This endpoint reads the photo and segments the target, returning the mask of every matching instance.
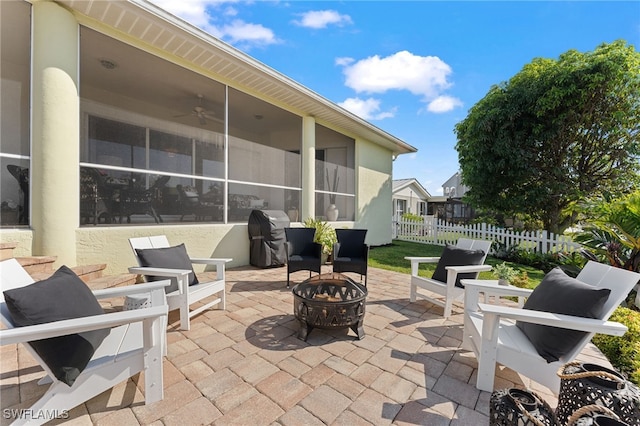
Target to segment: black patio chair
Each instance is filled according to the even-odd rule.
[[[120,190],[120,196],[119,213],[120,223],[122,223],[122,218],[126,216],[127,223],[131,223],[131,215],[138,214],[146,214],[152,217],[156,223],[163,223],[162,217],[156,211],[154,206],[156,194],[161,193],[167,182],[169,181],[170,177],[165,175],[157,178],[153,185],[146,189],[139,175],[136,179],[132,179],[129,187]],[[141,183],[136,184],[136,181]]]
[[[333,272],[352,272],[359,273],[362,278],[363,274],[365,278],[365,288],[367,283],[367,269],[369,246],[365,244],[365,240],[367,232],[367,229],[336,229],[337,242],[333,247]]]
[[[284,228],[286,240],[285,245],[287,256],[287,289],[290,285],[290,273],[303,270],[309,270],[309,277],[313,271],[320,274],[322,262],[322,245],[318,243],[314,242],[316,228]]]

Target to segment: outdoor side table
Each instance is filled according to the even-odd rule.
[[[145,295],[127,295],[124,300],[123,310],[132,310],[145,308],[150,307],[150,300],[149,296]]]

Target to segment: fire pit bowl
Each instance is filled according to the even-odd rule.
[[[350,327],[356,334],[359,340],[364,338],[363,320],[365,313],[365,301],[367,294],[367,289],[344,275],[336,273],[329,273],[316,276],[295,285],[292,289],[294,300],[294,315],[300,323],[298,338],[305,341],[313,328],[330,329],[337,329]]]

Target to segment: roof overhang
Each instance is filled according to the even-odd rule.
[[[418,151],[413,146],[377,127],[248,55],[151,3],[145,0],[122,0],[118,1],[90,0],[53,0],[71,11],[81,23],[99,31],[101,26],[110,27],[123,35],[123,41],[132,38],[153,49],[187,62],[195,69],[201,70],[208,75],[214,75],[219,81],[284,107],[303,116],[312,116],[319,123],[343,132],[351,137],[364,139],[390,150],[394,156]]]

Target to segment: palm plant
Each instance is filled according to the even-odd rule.
[[[592,222],[575,236],[575,240],[594,251],[597,256],[605,260],[613,266],[638,272],[640,271],[640,189],[620,199],[612,200],[609,196],[589,206],[590,213],[595,214]]]

